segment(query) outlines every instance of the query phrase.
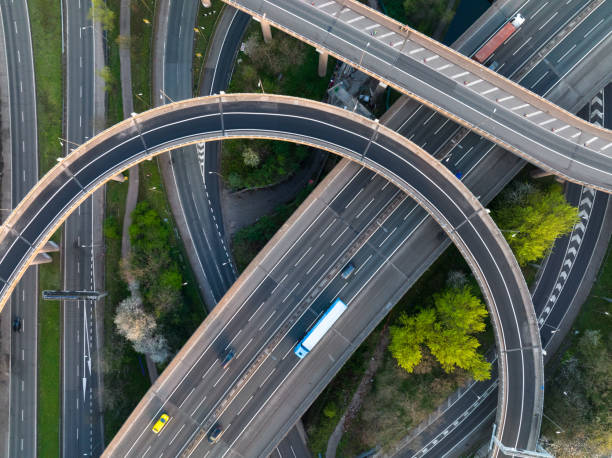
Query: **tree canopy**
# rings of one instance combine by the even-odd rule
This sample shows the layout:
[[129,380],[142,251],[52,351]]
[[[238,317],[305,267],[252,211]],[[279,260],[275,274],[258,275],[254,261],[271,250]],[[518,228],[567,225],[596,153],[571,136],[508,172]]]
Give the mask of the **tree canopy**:
[[556,183],[543,189],[535,188],[510,202],[506,202],[495,211],[493,216],[513,251],[520,265],[535,261],[543,257],[552,246],[557,238],[570,232],[575,224],[579,221],[578,209],[570,205],[565,199],[561,186]]
[[490,365],[477,350],[480,344],[473,334],[485,330],[484,318],[488,315],[485,306],[472,292],[469,286],[459,288],[451,288],[434,296],[434,307],[424,309],[412,317],[404,313],[398,318],[399,325],[391,326],[390,330],[391,340],[389,348],[399,366],[410,372],[421,362],[423,355],[422,350],[425,345],[445,371],[450,373],[458,367],[468,371],[475,380],[487,380],[490,376]]

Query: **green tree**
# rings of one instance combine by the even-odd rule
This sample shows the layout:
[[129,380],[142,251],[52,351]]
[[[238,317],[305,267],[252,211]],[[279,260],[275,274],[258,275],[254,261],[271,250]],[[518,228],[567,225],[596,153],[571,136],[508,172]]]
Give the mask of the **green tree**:
[[336,417],[337,415],[337,408],[336,404],[332,401],[333,402],[329,402],[325,407],[324,406],[323,413],[327,418],[332,419]]
[[565,199],[560,185],[556,183],[543,189],[535,189],[519,198],[514,197],[514,203],[503,202],[499,209],[494,212],[494,218],[512,249],[520,265],[535,261],[543,257],[552,246],[557,238],[570,232],[575,224],[579,221],[578,209],[570,205]]
[[104,0],[92,0],[92,6],[89,11],[88,19],[100,22],[102,26],[105,30],[110,31],[114,30],[115,24],[115,14],[107,5]]
[[473,334],[485,330],[484,318],[488,315],[484,304],[473,294],[468,286],[461,288],[452,288],[434,296],[434,308],[427,308],[412,317],[404,313],[398,319],[399,325],[391,326],[390,331],[391,340],[389,348],[399,366],[410,372],[422,361],[422,347],[426,346],[446,372],[452,372],[458,367],[468,371],[476,381],[490,378],[490,365],[477,350],[480,344]]
[[248,147],[242,152],[243,161],[245,165],[252,168],[257,167],[260,163],[261,159],[259,153],[252,148]]

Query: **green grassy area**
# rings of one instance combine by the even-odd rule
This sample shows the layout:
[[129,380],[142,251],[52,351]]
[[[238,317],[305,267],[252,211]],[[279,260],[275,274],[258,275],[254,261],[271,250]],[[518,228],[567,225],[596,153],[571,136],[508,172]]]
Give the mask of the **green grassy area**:
[[[132,86],[134,97],[134,110],[137,112],[145,111],[153,107],[152,100],[154,96],[151,92],[151,58],[152,32],[154,21],[154,16],[155,0],[140,0],[131,3],[131,38],[129,42],[131,51],[131,62]],[[117,15],[119,15],[118,10],[115,10]]]
[[41,176],[56,164],[56,158],[63,155],[61,146],[57,137],[62,137],[63,90],[61,40],[60,3],[54,0],[32,0],[28,2],[34,58],[34,70],[35,74],[38,133],[39,163],[39,175]]
[[107,7],[116,14],[116,23],[112,30],[107,31],[108,51],[108,64],[110,72],[110,76],[106,82],[107,88],[107,126],[111,126],[123,120],[122,97],[121,92],[120,73],[119,44],[121,40],[119,37],[119,29],[118,14],[120,7],[120,0],[106,0]]
[[[317,75],[318,61],[318,54],[315,49],[284,33],[274,30],[274,38],[270,44],[264,44],[259,23],[252,22],[245,34],[245,50],[238,53],[236,67],[227,92],[260,92],[298,96],[320,101],[324,96],[334,65],[334,58],[329,59],[327,76],[322,78]],[[221,173],[227,186],[233,190],[258,188],[272,185],[282,181],[292,175],[303,163],[308,156],[308,148],[291,143],[281,143],[264,140],[260,141],[231,140],[224,142],[221,165]],[[246,154],[255,155],[255,162],[248,163],[244,156]]]
[[[63,155],[58,137],[62,137],[63,88],[62,69],[60,8],[59,2],[48,0],[31,0],[28,4],[34,57],[38,134],[39,164],[40,177],[56,164],[56,158]],[[38,323],[38,424],[37,447],[39,456],[59,456],[60,380],[60,302],[41,300],[39,304]],[[39,289],[56,289],[60,284],[60,273],[59,256],[52,253],[53,263],[42,265],[39,269]],[[58,242],[58,235],[53,238]]]
[[[38,309],[38,411],[37,456],[58,457],[60,448],[59,437],[60,397],[60,301],[47,301],[40,299]],[[39,297],[42,297],[42,289],[56,289],[61,285],[60,264],[59,253],[50,253],[53,259],[52,263],[44,264],[39,267]],[[60,241],[58,233],[53,238],[56,242]]]
[[305,426],[308,438],[308,446],[314,457],[320,453],[324,457],[329,438],[333,432],[340,418],[346,409],[367,367],[367,363],[375,348],[381,331],[380,325],[360,346],[316,400],[302,418]]
[[234,234],[232,241],[232,249],[233,255],[238,271],[242,272],[265,245],[305,199],[313,189],[313,186],[309,185],[300,192],[293,201],[286,204],[278,206],[271,214],[262,216],[256,223],[241,229]]
[[608,456],[612,450],[612,269],[612,246],[609,246],[606,257],[590,294],[583,306],[572,328],[554,359],[547,364],[544,413],[542,425],[543,438],[550,443],[546,448],[557,457],[591,456]]
[[194,96],[199,96],[199,86],[201,74],[204,70],[204,66],[209,48],[211,44],[211,38],[214,32],[216,26],[216,22],[220,16],[225,5],[221,0],[213,0],[211,8],[204,8],[199,1],[199,8],[195,28],[194,45],[193,68],[193,92]]
[[[287,142],[276,141],[239,139],[235,140],[224,141],[221,168],[225,183],[231,190],[248,189],[254,189],[271,186],[285,180],[299,169],[311,153],[311,149],[305,146]],[[245,165],[244,155],[247,151],[251,154],[255,154],[261,163],[255,167]]]

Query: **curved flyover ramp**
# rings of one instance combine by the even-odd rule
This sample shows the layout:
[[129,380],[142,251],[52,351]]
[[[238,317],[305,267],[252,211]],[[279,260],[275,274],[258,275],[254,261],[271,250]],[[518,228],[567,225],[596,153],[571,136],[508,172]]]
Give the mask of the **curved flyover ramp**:
[[[222,0],[227,3],[296,37],[348,63],[485,137],[537,166],[577,183],[612,192],[612,131],[589,123],[456,51],[354,0]],[[603,19],[612,31],[612,15]]]
[[[539,433],[543,395],[543,361],[536,319],[526,284],[507,244],[486,211],[462,183],[428,154],[399,135],[376,122],[328,105],[292,97],[246,94],[205,97],[174,103],[134,116],[105,131],[78,148],[44,176],[7,219],[0,232],[0,304],[4,305],[15,285],[46,240],[87,196],[116,174],[147,158],[165,151],[197,142],[233,138],[270,138],[301,143],[325,149],[363,164],[390,180],[416,200],[436,219],[466,258],[479,282],[487,302],[494,325],[501,370],[497,417],[497,438],[507,447],[533,449]],[[133,442],[142,438],[152,417],[151,405],[163,406],[171,392],[182,383],[198,384],[192,378],[186,378],[196,360],[209,349],[223,323],[215,322],[225,311],[242,306],[232,300],[237,289],[254,289],[259,285],[242,278],[230,291],[200,327],[143,399],[110,446],[109,454],[124,456],[126,451],[138,449]],[[207,420],[193,426],[193,436]]]

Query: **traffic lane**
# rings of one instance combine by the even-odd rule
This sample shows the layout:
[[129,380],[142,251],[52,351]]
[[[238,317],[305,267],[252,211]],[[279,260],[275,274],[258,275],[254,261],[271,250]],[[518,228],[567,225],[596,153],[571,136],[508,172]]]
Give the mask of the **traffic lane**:
[[587,0],[571,2],[571,5],[556,3],[550,8],[540,9],[541,5],[536,2],[529,2],[521,13],[526,20],[514,35],[504,42],[500,46],[488,60],[488,62],[496,61],[501,64],[505,63],[503,75],[511,75],[532,58],[539,49],[549,41],[551,36],[555,35],[574,17],[586,6]]
[[[207,256],[198,256],[204,274],[208,281],[215,302],[219,301],[225,292],[231,285],[235,278],[230,268],[221,265],[228,257],[219,242],[220,229],[215,228],[222,224],[220,213],[213,212],[207,203],[210,199],[208,191],[204,186],[202,175],[194,147],[187,147],[180,150],[172,152],[173,168],[180,195],[181,206],[186,216],[189,220],[189,233],[198,253],[207,253]],[[212,219],[215,213],[219,215],[219,219]],[[209,235],[213,236],[211,241]],[[215,305],[210,303],[210,307]]]
[[[179,399],[175,399],[177,400],[173,400],[175,404],[179,404],[180,402],[184,402]],[[188,385],[190,384],[188,380],[186,384]],[[250,321],[252,317],[252,315],[250,319],[249,317],[249,321]],[[240,352],[237,356],[241,354]],[[257,313],[257,312],[258,311],[254,312]]]
[[604,3],[580,24],[557,46],[522,80],[521,84],[540,95],[546,94],[556,83],[560,77],[566,73],[585,57],[593,47],[593,42],[598,43],[608,35],[612,29],[612,1],[608,0]]
[[[348,287],[339,296],[348,297],[349,309],[334,326],[334,331],[327,334],[312,352],[305,358],[298,362],[297,358],[289,352],[285,369],[296,367],[289,373],[284,373],[279,376],[283,383],[268,387],[268,391],[261,394],[249,404],[251,410],[242,414],[232,426],[232,430],[236,427],[235,431],[228,430],[228,438],[235,442],[234,435],[240,442],[234,444],[236,451],[244,453],[251,447],[261,453],[270,452],[276,439],[276,430],[280,431],[279,436],[289,429],[282,426],[283,422],[293,422],[307,407],[303,402],[310,404],[315,398],[303,401],[311,390],[322,389],[344,362],[340,355],[346,350],[337,351],[341,348],[346,348],[347,342],[355,342],[356,335],[368,324],[376,323],[385,315],[388,308],[383,309],[382,314],[368,305],[380,291],[369,290],[360,292],[363,299],[357,304],[351,296],[351,292]],[[367,277],[379,271],[386,275],[385,282],[390,278],[397,282],[404,276],[392,266],[378,262],[371,262],[363,272]],[[348,285],[358,292],[363,282],[355,281],[354,285]],[[302,332],[290,342],[294,346],[298,339],[304,336]],[[310,382],[304,384],[303,380],[318,380],[314,385]],[[349,355],[357,344],[350,343]],[[262,407],[266,408],[255,415],[256,411]],[[295,366],[290,364],[293,359]],[[277,429],[276,424],[281,423]]]
[[[216,63],[212,78],[211,84],[207,84],[206,78],[204,81],[203,91],[202,95],[217,94],[228,87],[239,46],[241,40],[251,19],[251,16],[239,10],[235,10],[235,13],[222,45],[222,49],[219,55],[220,59]],[[231,8],[228,4],[225,8]]]
[[[463,85],[459,86],[456,82],[411,58],[378,40],[368,41],[369,37],[359,30],[335,21],[330,15],[314,15],[314,8],[306,8],[298,4],[283,4],[283,8],[295,16],[286,22],[293,24],[302,23],[304,19],[297,20],[297,16],[308,19],[309,15],[321,27],[339,25],[334,31],[334,35],[329,33],[324,44],[332,50],[360,62],[366,68],[376,68],[379,74],[393,74],[397,83],[411,92],[419,94],[427,94],[427,98],[437,106],[445,108],[454,113],[462,113],[462,117],[473,125],[479,126],[506,142],[515,145],[519,150],[533,154],[535,159],[545,162],[552,166],[557,162],[558,153],[554,156],[554,160],[548,157],[556,151],[569,158],[579,152],[583,161],[590,161],[594,153],[560,137],[555,133],[542,128],[527,119],[512,114],[512,128],[507,128],[509,110],[493,110],[496,104]],[[607,186],[612,185],[612,179],[606,174],[600,174],[598,183]],[[590,165],[605,169],[606,161],[599,160]],[[577,171],[582,172],[577,179],[587,180],[590,176],[581,168]],[[538,142],[534,140],[530,134],[538,128]],[[273,8],[265,8],[270,12]],[[520,141],[516,142],[518,136]]]
[[[372,178],[377,178],[379,182],[374,184],[377,186],[381,184],[380,182],[384,182],[383,187],[388,187],[388,182],[386,183],[385,184],[383,179],[377,177],[370,172],[366,172],[367,174],[372,175]],[[344,194],[348,194],[348,197],[350,197],[352,193],[352,190],[347,187],[343,191]],[[325,303],[323,307],[328,306],[328,305],[330,298],[324,298],[323,301]],[[237,359],[240,355],[241,353],[240,351],[236,357]],[[323,309],[319,310],[321,311],[317,311],[317,313],[320,313]],[[368,180],[371,182],[374,180]]]
[[566,314],[585,275],[586,269],[576,268],[579,266],[588,266],[590,262],[592,255],[599,238],[602,225],[608,208],[609,200],[609,194],[598,192],[595,197],[590,215],[579,250],[573,264],[572,268],[561,290],[557,299],[545,321],[546,325],[541,328],[543,343],[548,344],[554,335],[563,323],[566,318]]
[[[333,298],[331,297],[332,296],[328,297],[327,302],[326,300],[327,304],[328,306],[329,301]],[[316,310],[314,311],[319,313],[324,310],[324,307],[321,311]],[[306,331],[303,331],[299,334],[304,334],[302,333]],[[292,339],[295,340],[297,340],[297,338]],[[313,318],[316,319],[316,318],[317,317]],[[290,348],[291,350],[291,347]]]

